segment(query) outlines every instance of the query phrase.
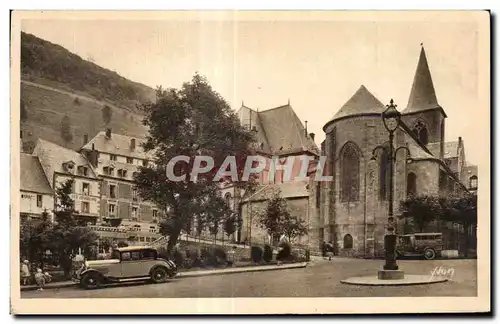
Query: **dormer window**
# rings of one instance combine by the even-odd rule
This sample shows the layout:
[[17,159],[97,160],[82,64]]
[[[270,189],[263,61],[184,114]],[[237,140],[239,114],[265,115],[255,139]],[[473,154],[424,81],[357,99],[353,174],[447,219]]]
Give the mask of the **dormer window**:
[[110,167],[103,167],[103,171],[105,175],[112,176],[114,175],[114,168]]
[[74,163],[72,161],[68,161],[70,162],[63,163],[63,168],[66,172],[73,173],[74,171]]
[[127,170],[123,169],[119,169],[117,172],[119,177],[126,178],[127,176]]
[[78,169],[78,173],[79,175],[88,176],[88,167],[84,166],[79,166]]
[[113,161],[117,161],[117,156],[112,154],[110,156],[110,160]]

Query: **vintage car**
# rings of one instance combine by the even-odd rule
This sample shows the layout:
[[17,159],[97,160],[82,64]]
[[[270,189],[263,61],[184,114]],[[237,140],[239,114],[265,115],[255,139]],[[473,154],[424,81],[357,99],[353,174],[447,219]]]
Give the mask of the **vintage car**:
[[105,260],[85,261],[81,268],[74,273],[73,281],[77,282],[82,288],[89,289],[94,289],[99,287],[104,284],[113,283],[121,283],[125,282],[150,280],[155,283],[164,283],[169,277],[172,278],[177,274],[177,266],[170,260],[159,258],[156,248],[141,246],[118,248],[114,249],[110,259]]
[[443,249],[443,244],[442,233],[415,233],[413,234],[409,234],[398,236],[398,242],[396,250],[398,258],[404,257],[419,256],[423,256],[425,259],[430,260],[434,259],[438,256],[440,256]]

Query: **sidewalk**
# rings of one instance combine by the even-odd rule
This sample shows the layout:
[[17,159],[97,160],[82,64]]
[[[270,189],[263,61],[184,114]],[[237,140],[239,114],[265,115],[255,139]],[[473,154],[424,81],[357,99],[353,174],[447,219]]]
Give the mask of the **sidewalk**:
[[[253,272],[266,271],[279,270],[299,268],[303,268],[307,266],[307,262],[300,262],[302,263],[297,263],[277,265],[267,265],[255,266],[241,267],[218,269],[201,270],[180,272],[178,274],[175,278],[184,278],[197,277],[228,274],[238,273]],[[76,286],[75,282],[71,281],[66,281],[62,282],[50,283],[45,285],[44,289],[56,289],[65,288],[69,287]],[[28,291],[37,289],[37,285],[31,285],[27,286],[21,286],[21,291]]]

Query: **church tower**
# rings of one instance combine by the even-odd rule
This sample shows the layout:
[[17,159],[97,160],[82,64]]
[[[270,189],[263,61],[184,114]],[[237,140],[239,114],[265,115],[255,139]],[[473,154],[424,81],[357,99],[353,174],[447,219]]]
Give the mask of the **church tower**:
[[445,122],[446,114],[443,108],[439,105],[436,94],[425,51],[424,47],[422,46],[407,106],[402,112],[403,116],[403,120],[413,132],[423,145],[427,146],[432,143],[439,143],[439,145],[432,147],[438,147],[440,152],[431,152],[436,156],[443,158],[444,152]]

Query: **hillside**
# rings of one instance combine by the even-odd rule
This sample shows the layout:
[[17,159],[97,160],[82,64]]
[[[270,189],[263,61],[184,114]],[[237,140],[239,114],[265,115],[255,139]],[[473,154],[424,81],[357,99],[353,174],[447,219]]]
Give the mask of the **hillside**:
[[[146,135],[147,131],[143,125],[141,112],[136,108],[137,104],[153,100],[155,95],[154,90],[144,85],[130,81],[111,71],[84,60],[60,46],[51,43],[26,33],[22,33],[21,44],[21,126],[25,151],[30,152],[39,137],[76,150],[83,145],[83,136],[87,134],[90,140],[97,132],[109,127],[116,133],[141,137]],[[69,117],[69,126],[66,131],[72,135],[63,140],[62,123],[65,116]],[[109,107],[111,114],[110,122],[106,126],[102,111],[105,106]]]

